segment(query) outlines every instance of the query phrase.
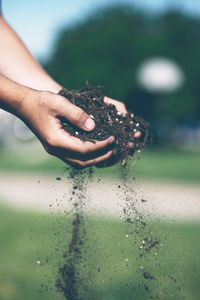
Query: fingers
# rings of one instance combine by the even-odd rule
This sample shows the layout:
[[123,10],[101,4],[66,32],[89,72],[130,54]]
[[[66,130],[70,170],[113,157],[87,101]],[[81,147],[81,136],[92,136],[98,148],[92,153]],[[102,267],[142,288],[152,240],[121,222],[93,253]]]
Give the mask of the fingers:
[[[140,138],[141,134],[140,130],[139,132],[138,130],[134,135],[133,137],[136,139]],[[134,143],[133,142],[129,142],[128,144],[128,148],[131,149],[135,148],[134,147]]]
[[105,148],[109,145],[113,143],[115,139],[114,137],[110,137],[107,139],[103,141],[94,142],[94,143],[86,141],[87,142],[84,142],[78,139],[78,142],[77,139],[73,137],[73,138],[70,139],[70,149],[71,147],[72,151],[77,152],[83,155],[85,155],[92,152],[99,151],[100,151]]
[[74,105],[69,101],[63,97],[64,101],[59,101],[57,106],[58,116],[63,117],[65,118],[78,127],[86,131],[92,131],[95,127],[95,122],[80,108]]
[[[121,113],[125,115],[127,112],[125,104],[119,101],[115,100],[112,99],[108,97],[104,97],[104,102],[106,103],[115,105],[115,107],[116,107],[118,111],[123,112]],[[141,134],[141,133],[142,132],[138,131],[136,132],[135,132],[133,137],[137,139],[138,138],[140,138]],[[134,146],[134,145],[132,142],[130,147],[133,148]]]
[[47,142],[50,148],[53,149],[60,149],[67,150],[67,151],[81,155],[87,155],[91,153],[92,152],[99,151],[105,148],[114,142],[115,138],[111,136],[107,139],[103,141],[93,142],[86,141],[82,141],[79,139],[70,135],[63,129],[59,129],[52,133]]
[[104,97],[104,102],[108,104],[111,104],[115,105],[116,109],[121,112],[121,113],[125,115],[127,112],[127,111],[126,107],[124,103],[116,100],[114,100],[108,97]]
[[107,153],[101,156],[94,159],[93,159],[86,161],[80,161],[82,160],[68,158],[64,159],[62,157],[62,160],[66,162],[72,164],[70,165],[78,166],[82,168],[83,168],[93,165],[98,164],[109,159],[112,155],[113,154],[113,150],[112,150]]
[[[106,103],[115,105],[115,107],[116,107],[118,111],[123,112],[121,113],[125,115],[127,112],[126,107],[124,103],[116,100],[114,100],[108,97],[104,97],[104,102]],[[138,131],[134,134],[134,138],[139,138],[141,136],[141,132],[139,131]]]

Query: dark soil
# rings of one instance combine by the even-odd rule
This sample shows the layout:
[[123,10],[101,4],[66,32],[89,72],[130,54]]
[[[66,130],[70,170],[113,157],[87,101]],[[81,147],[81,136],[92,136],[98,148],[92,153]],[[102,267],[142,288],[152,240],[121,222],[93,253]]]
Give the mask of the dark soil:
[[[91,132],[86,132],[77,128],[66,119],[61,120],[64,129],[72,135],[84,141],[89,141],[93,142],[106,139],[111,136],[115,136],[115,155],[114,162],[123,161],[121,169],[121,185],[117,186],[121,193],[122,200],[125,200],[125,206],[123,210],[123,218],[126,223],[133,224],[135,233],[139,236],[143,236],[140,246],[140,258],[157,246],[157,241],[146,229],[146,224],[141,213],[137,208],[137,202],[134,198],[134,189],[130,181],[126,166],[127,158],[135,152],[135,150],[139,150],[145,146],[148,140],[148,124],[142,119],[129,112],[125,115],[118,111],[114,105],[104,103],[104,96],[101,90],[90,86],[86,86],[78,91],[70,91],[63,89],[58,93],[65,97],[74,104],[82,109],[95,121],[96,125],[95,129]],[[80,271],[80,266],[87,263],[86,255],[84,255],[84,247],[87,236],[84,221],[84,206],[87,201],[86,197],[87,181],[92,175],[92,169],[78,171],[72,169],[69,177],[72,181],[72,191],[70,200],[74,206],[71,235],[71,240],[64,253],[63,257],[59,270],[58,279],[56,283],[57,289],[69,300],[87,300],[83,295],[87,288],[87,276],[83,278]],[[148,271],[142,272],[143,267],[140,267],[143,278],[151,280],[155,278]],[[141,131],[141,135],[140,139],[135,139],[133,134],[137,131]],[[146,284],[142,281],[140,288],[143,286],[149,291]],[[60,178],[55,179],[60,180]]]
[[[89,168],[84,170],[79,170],[71,169],[68,178],[72,184],[71,196],[69,200],[73,205],[71,228],[71,237],[69,242],[66,242],[63,254],[60,263],[56,285],[57,290],[63,294],[65,299],[70,300],[87,300],[89,295],[93,293],[88,286],[91,286],[92,279],[92,275],[96,270],[100,273],[100,269],[98,265],[91,266],[90,259],[88,253],[96,251],[97,245],[94,244],[90,250],[87,245],[91,245],[91,236],[87,234],[86,217],[84,209],[88,202],[87,193],[88,182],[92,182],[93,172],[93,168]],[[155,274],[147,266],[148,261],[156,259],[155,253],[159,253],[161,246],[161,240],[154,233],[153,227],[149,225],[143,212],[140,207],[141,199],[136,197],[134,183],[135,179],[131,175],[129,171],[129,165],[120,167],[121,183],[116,185],[116,192],[118,197],[125,203],[122,211],[121,220],[127,224],[127,234],[132,241],[133,249],[133,255],[136,256],[137,263],[133,268],[133,279],[135,275],[135,267],[140,275],[140,279],[134,288],[137,295],[139,289],[142,293],[146,293],[145,299],[162,299],[159,297],[154,298],[151,288],[151,282],[159,280]],[[135,247],[139,250],[136,255]],[[127,266],[130,264],[127,261]]]
[[[74,104],[82,108],[96,123],[96,128],[91,132],[86,132],[77,128],[72,124],[66,120],[62,119],[63,128],[72,135],[79,138],[84,141],[89,141],[93,142],[106,139],[110,136],[114,136],[116,140],[115,145],[115,162],[120,161],[124,162],[120,165],[121,183],[116,186],[117,194],[125,204],[122,213],[122,220],[127,223],[127,234],[130,234],[133,244],[137,243],[139,252],[137,269],[141,276],[141,280],[135,288],[145,292],[148,299],[161,299],[158,295],[154,298],[151,294],[151,282],[157,280],[157,276],[150,271],[146,265],[146,261],[154,258],[160,248],[160,239],[155,236],[153,230],[149,227],[143,212],[138,204],[142,202],[144,206],[147,200],[135,197],[134,182],[135,178],[131,176],[127,163],[127,159],[133,154],[135,150],[139,150],[145,146],[148,140],[148,124],[142,119],[137,117],[132,113],[128,113],[124,116],[116,110],[115,105],[109,105],[104,103],[104,96],[101,90],[97,88],[87,86],[78,91],[69,91],[65,89],[61,90],[59,94],[65,97]],[[93,168],[83,170],[76,170],[72,169],[69,173],[69,179],[72,183],[72,188],[70,200],[73,205],[73,217],[71,225],[71,240],[66,245],[60,265],[56,285],[57,289],[62,293],[67,300],[87,300],[92,291],[89,291],[87,283],[92,280],[86,270],[89,260],[87,256],[86,241],[88,241],[87,230],[86,231],[84,208],[87,203],[87,182],[92,180]],[[134,139],[133,134],[139,130],[142,134],[140,139]],[[134,145],[130,150],[129,143],[134,143]],[[82,265],[84,269],[84,273],[80,271]],[[56,180],[62,180],[58,176]],[[95,247],[91,250],[95,251]],[[100,272],[99,268],[96,269]]]
[[[87,260],[87,256],[85,252],[85,243],[87,239],[87,234],[85,224],[84,207],[87,201],[86,197],[87,189],[87,184],[91,179],[93,170],[91,168],[84,170],[78,170],[72,169],[69,173],[69,178],[72,182],[72,187],[70,200],[73,206],[73,218],[71,224],[71,238],[69,244],[66,244],[65,250],[63,254],[62,260],[58,272],[58,278],[56,283],[56,287],[58,291],[62,293],[67,300],[85,300],[84,293],[87,292],[87,287],[88,275],[86,270]],[[84,266],[84,275],[80,270],[81,266]]]
[[[92,142],[104,140],[111,136],[115,136],[115,161],[119,161],[124,159],[133,154],[135,150],[138,150],[144,147],[148,140],[148,123],[142,119],[129,112],[125,115],[118,111],[114,105],[104,103],[104,94],[100,89],[91,86],[87,86],[77,91],[70,91],[66,89],[62,89],[59,94],[65,97],[77,106],[81,108],[95,121],[96,125],[95,129],[91,132],[86,132],[76,127],[67,120],[66,119],[62,119],[63,128],[72,135],[84,141],[90,141]],[[139,130],[142,134],[140,139],[134,139],[134,133]],[[134,144],[134,146],[129,146]]]

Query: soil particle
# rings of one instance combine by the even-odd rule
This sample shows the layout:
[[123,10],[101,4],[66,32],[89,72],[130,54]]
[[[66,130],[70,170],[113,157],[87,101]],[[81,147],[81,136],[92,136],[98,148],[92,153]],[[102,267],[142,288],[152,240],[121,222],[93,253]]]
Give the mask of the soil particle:
[[[88,295],[92,295],[93,291],[89,288],[93,279],[94,269],[97,273],[101,273],[101,265],[91,265],[89,253],[96,251],[98,243],[88,247],[91,243],[92,235],[88,235],[86,226],[84,208],[87,204],[88,200],[87,195],[87,183],[92,181],[92,168],[83,170],[76,170],[72,169],[69,173],[69,179],[72,185],[70,200],[73,205],[73,210],[69,213],[72,214],[71,229],[71,238],[69,242],[66,242],[62,257],[58,271],[58,278],[56,284],[57,290],[61,292],[66,300],[88,300]],[[127,229],[125,236],[130,242],[130,247],[134,247],[133,254],[139,265],[133,266],[132,278],[135,278],[135,274],[139,275],[139,279],[133,288],[136,294],[144,295],[144,299],[163,299],[161,295],[156,295],[152,285],[156,279],[159,283],[161,275],[159,270],[162,268],[157,265],[158,268],[156,272],[149,267],[149,261],[153,261],[157,264],[157,256],[162,246],[161,240],[154,231],[152,227],[148,222],[141,208],[141,198],[138,198],[135,192],[134,180],[130,173],[129,164],[125,167],[119,166],[119,172],[121,175],[121,180],[120,184],[116,184],[116,190],[121,201],[126,204],[123,206],[121,220],[126,223]],[[131,259],[124,257],[126,267],[129,268],[131,263]],[[174,276],[170,274],[170,279],[175,286],[177,281]],[[169,295],[167,291],[160,289],[160,292]],[[163,279],[167,276],[163,274]]]
[[[122,219],[127,223],[127,232],[133,240],[133,244],[138,243],[139,257],[138,256],[139,265],[139,269],[143,278],[149,281],[152,280],[156,280],[156,277],[149,272],[143,270],[146,269],[146,262],[151,259],[155,252],[155,251],[159,252],[160,241],[158,237],[154,233],[146,220],[146,216],[142,210],[139,203],[147,201],[137,197],[133,183],[136,179],[132,177],[128,164],[126,167],[120,166],[121,182],[120,187],[121,198],[125,204],[123,211]],[[153,298],[151,288],[145,282],[141,282],[138,284],[138,288],[144,290],[152,300]],[[132,230],[130,232],[131,226]]]
[[144,272],[143,275],[144,278],[147,279],[153,280],[154,279],[154,275],[153,277],[149,272]]
[[141,199],[141,200],[142,203],[146,203],[148,201],[144,199]]

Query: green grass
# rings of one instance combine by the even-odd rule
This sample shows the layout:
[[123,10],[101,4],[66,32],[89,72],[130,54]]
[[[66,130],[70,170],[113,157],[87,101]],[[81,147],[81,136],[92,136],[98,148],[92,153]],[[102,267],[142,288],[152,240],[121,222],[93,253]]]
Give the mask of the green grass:
[[135,169],[139,176],[149,178],[164,179],[175,180],[179,180],[190,181],[199,183],[200,179],[200,152],[190,152],[178,150],[168,149],[153,149],[150,151],[144,151],[141,156],[141,158],[137,165]]
[[[200,181],[200,152],[191,152],[168,149],[152,149],[150,150],[145,150],[141,153],[139,161],[136,157],[130,162],[131,166],[131,174],[137,177],[141,178],[178,180],[196,182]],[[61,174],[67,165],[55,158],[46,155],[44,160],[38,161],[37,159],[40,155],[44,155],[42,151],[34,153],[34,149],[30,154],[30,149],[26,150],[23,146],[20,150],[15,151],[1,150],[0,155],[0,171],[15,172],[39,172],[57,174]],[[120,171],[118,166],[94,171],[96,175],[105,176],[119,176]]]
[[[131,224],[127,225],[121,221],[103,218],[89,218],[86,223],[90,240],[87,244],[88,267],[91,272],[92,280],[88,283],[93,292],[84,299],[111,300],[147,300],[159,293],[161,300],[198,300],[200,293],[199,279],[200,275],[200,237],[199,233],[200,224],[180,223],[167,223],[148,221],[147,231],[152,231],[161,241],[163,246],[155,250],[144,259],[139,259],[139,253],[138,246],[145,233],[143,231],[138,239],[133,233],[136,228]],[[63,300],[62,296],[53,289],[41,289],[41,285],[53,287],[55,280],[58,264],[61,258],[64,244],[70,237],[70,217],[49,216],[31,213],[25,213],[1,207],[0,212],[0,296],[0,300]],[[145,270],[151,272],[157,280],[148,281],[143,278],[139,265],[145,266]],[[137,288],[138,282],[145,282],[150,286],[151,294]],[[59,241],[61,247],[55,249]],[[41,261],[42,265],[37,265],[37,260]],[[130,237],[125,238],[128,232]],[[176,276],[176,282],[172,278]],[[128,262],[124,261],[128,258]]]

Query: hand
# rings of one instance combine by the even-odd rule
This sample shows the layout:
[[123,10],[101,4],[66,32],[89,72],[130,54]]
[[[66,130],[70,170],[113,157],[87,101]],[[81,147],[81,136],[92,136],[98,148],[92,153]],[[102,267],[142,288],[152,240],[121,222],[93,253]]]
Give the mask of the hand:
[[[108,97],[104,97],[104,102],[108,104],[112,104],[115,105],[116,109],[122,113],[124,115],[126,115],[127,111],[126,107],[124,103],[110,98]],[[96,167],[103,168],[101,167],[106,167],[115,165],[118,161],[118,160],[115,155],[115,151],[114,151],[112,156],[106,160],[97,164],[96,163]],[[137,132],[133,133],[133,137],[137,139],[138,138],[141,136],[141,132],[139,131],[135,131]],[[130,149],[134,149],[134,145],[133,143],[129,143],[128,146]]]
[[[122,113],[122,114],[126,115],[127,111],[126,107],[124,103],[110,98],[108,97],[104,97],[104,102],[106,103],[115,105],[116,109]],[[141,136],[141,132],[140,131],[136,131],[133,136],[135,137],[133,138],[139,138]],[[135,145],[131,145],[132,147]]]
[[93,143],[85,140],[84,142],[77,138],[72,136],[63,129],[60,119],[62,116],[78,127],[86,131],[92,131],[95,127],[95,123],[83,110],[74,105],[65,98],[54,93],[31,90],[31,91],[28,97],[24,102],[20,113],[23,119],[40,140],[47,152],[74,166],[86,167],[106,160],[112,155],[113,151],[110,147],[115,137],[110,137],[106,140]]

